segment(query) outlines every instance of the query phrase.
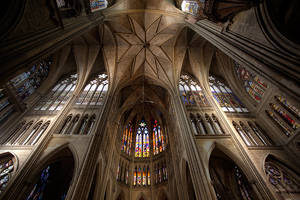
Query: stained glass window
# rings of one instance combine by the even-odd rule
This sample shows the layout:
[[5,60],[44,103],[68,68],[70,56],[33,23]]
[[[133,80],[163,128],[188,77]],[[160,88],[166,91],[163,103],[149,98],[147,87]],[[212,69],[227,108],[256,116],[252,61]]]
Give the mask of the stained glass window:
[[209,76],[209,83],[212,94],[215,99],[219,104],[224,112],[233,112],[239,113],[248,112],[248,110],[236,96],[228,86],[219,80],[212,76]]
[[239,125],[235,122],[233,122],[233,125],[240,136],[246,144],[247,146],[251,146],[253,144],[250,142],[250,138],[249,137]]
[[149,166],[148,165],[147,170],[148,176],[147,174],[148,178],[148,183],[147,183],[149,187],[151,184],[151,179]]
[[[300,188],[299,176],[298,176],[289,168],[279,161],[276,160],[271,157],[266,158],[265,167],[265,172],[269,181],[274,187],[273,187],[277,194],[283,197],[289,194],[288,196],[292,198],[294,194],[299,194]],[[297,195],[294,197],[296,198]]]
[[[193,15],[197,16],[201,5],[199,5],[198,1],[194,0],[183,0],[181,4],[181,7],[182,11],[186,12]],[[200,2],[204,3],[206,1],[204,0],[200,0]]]
[[6,94],[5,89],[1,89],[0,87],[0,124],[4,123],[15,110],[13,105],[11,103],[8,96]]
[[35,110],[46,111],[57,111],[61,110],[71,96],[74,90],[75,90],[77,79],[77,73],[66,78],[61,81],[55,86],[52,89],[48,94],[48,95],[41,99],[37,106],[33,109]]
[[134,178],[133,185],[136,186],[137,184],[137,167],[135,167],[133,178]]
[[300,113],[299,109],[286,100],[284,97],[280,96],[275,96],[275,99],[284,107],[297,118],[300,119]]
[[137,185],[139,185],[139,187],[142,183],[142,174],[141,169],[139,166],[137,173]]
[[252,197],[250,192],[249,185],[246,179],[239,168],[236,165],[234,169],[236,182],[237,182],[241,197],[242,197],[242,200],[253,200],[254,198]]
[[3,158],[0,160],[0,195],[2,194],[8,183],[12,176],[12,174],[14,170],[14,165],[13,158],[12,156],[8,156]]
[[195,105],[197,104],[201,106],[209,106],[209,104],[200,85],[195,79],[188,75],[181,75],[179,83],[179,88],[180,94],[182,101],[185,105]]
[[133,128],[131,122],[128,123],[130,124],[128,124],[123,132],[122,143],[121,150],[125,153],[129,155],[130,155],[131,151],[132,140]]
[[154,120],[153,131],[153,154],[155,155],[165,150],[165,140],[164,136],[163,131],[160,126],[157,120]]
[[300,127],[299,123],[298,123],[286,112],[277,105],[273,103],[270,103],[271,108],[283,119],[284,119],[287,124],[291,126],[290,127],[294,129],[295,130]]
[[107,8],[108,3],[107,0],[90,0],[90,5],[92,13],[93,12]]
[[284,122],[279,119],[274,113],[268,110],[266,110],[267,115],[280,127],[285,134],[285,135],[289,137],[290,136],[292,132],[288,126],[284,124]]
[[104,96],[105,98],[108,88],[108,77],[106,74],[102,74],[100,75],[99,75],[93,80],[88,84],[86,86],[82,92],[81,93],[76,102],[76,105],[85,105],[92,106],[99,105],[103,105],[104,101]]
[[143,120],[142,120],[137,130],[136,139],[135,156],[136,157],[149,157],[150,152],[149,135],[148,128],[146,122]]
[[238,77],[242,82],[244,87],[248,93],[253,99],[259,103],[262,99],[264,94],[269,87],[258,75],[254,75],[256,74],[250,72],[244,67],[235,62],[235,67]]
[[36,89],[40,87],[41,83],[45,80],[48,75],[49,68],[52,62],[52,59],[48,58],[48,59],[43,60],[36,64],[32,66],[30,70],[19,75],[10,80],[9,82],[11,85],[15,90],[17,94],[21,99],[25,99],[31,95]]

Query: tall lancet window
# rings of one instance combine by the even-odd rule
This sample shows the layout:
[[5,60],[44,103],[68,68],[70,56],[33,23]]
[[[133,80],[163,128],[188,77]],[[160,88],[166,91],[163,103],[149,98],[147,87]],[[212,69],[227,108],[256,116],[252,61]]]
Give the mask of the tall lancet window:
[[62,109],[66,103],[69,98],[70,98],[72,94],[75,89],[77,80],[77,74],[74,74],[60,81],[57,85],[52,88],[48,95],[45,96],[38,104],[34,109],[34,110],[47,111],[58,111]]
[[76,102],[76,105],[81,105],[96,106],[103,105],[104,101],[104,98],[108,90],[108,77],[106,74],[103,74],[99,75],[93,80],[88,84],[86,86],[80,95]]
[[165,150],[165,139],[163,133],[163,131],[160,126],[157,120],[154,121],[153,130],[153,154],[155,155]]
[[179,87],[180,95],[182,100],[185,105],[195,105],[197,104],[201,106],[209,106],[209,104],[200,85],[195,79],[188,75],[184,74],[185,75],[181,75],[179,83]]
[[142,120],[137,129],[136,138],[135,153],[135,157],[149,157],[150,152],[149,139],[149,133],[147,125],[145,121],[143,120]]
[[209,83],[211,91],[214,97],[221,107],[224,112],[230,112],[235,113],[233,112],[240,113],[244,113],[249,112],[248,110],[243,104],[232,91],[229,87],[220,80],[219,80],[212,76],[209,76]]
[[123,132],[122,143],[121,150],[125,153],[129,155],[131,154],[132,138],[133,132],[133,128],[131,122],[128,123],[130,124],[128,124]]

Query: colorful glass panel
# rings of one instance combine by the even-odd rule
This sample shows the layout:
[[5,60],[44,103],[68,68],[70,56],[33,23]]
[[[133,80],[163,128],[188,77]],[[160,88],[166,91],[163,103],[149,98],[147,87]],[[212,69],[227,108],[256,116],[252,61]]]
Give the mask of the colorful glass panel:
[[187,12],[188,13],[196,16],[197,14],[198,16],[199,8],[200,7],[198,3],[198,2],[194,0],[195,1],[191,0],[184,0],[183,2],[182,0],[181,8],[183,12]]
[[285,135],[289,137],[291,134],[291,132],[289,128],[276,116],[275,115],[273,112],[266,110],[267,115],[280,127],[285,134]]
[[199,83],[189,75],[181,75],[179,83],[179,91],[181,96],[182,102],[186,105],[193,105],[208,106],[209,104]]
[[213,96],[219,104],[224,112],[236,112],[238,113],[249,112],[248,110],[236,96],[229,87],[222,82],[218,80],[212,76],[209,76],[209,83],[211,91]]
[[123,132],[122,144],[121,149],[123,152],[129,155],[130,155],[131,151],[132,137],[132,125],[129,121],[129,124],[128,124]]
[[300,127],[299,123],[298,123],[287,113],[277,105],[273,103],[270,103],[271,108],[277,113],[281,116],[282,120],[283,118],[287,124],[288,124],[295,130]]
[[3,193],[3,192],[7,185],[12,175],[14,168],[14,163],[12,158],[5,158],[0,161],[0,194]]
[[244,87],[248,93],[253,99],[259,103],[262,99],[264,94],[269,87],[264,81],[262,81],[260,77],[250,72],[244,67],[243,67],[237,63],[235,63],[235,66],[238,77],[242,82]]
[[135,157],[149,157],[150,155],[150,148],[149,133],[146,122],[143,120],[142,120],[137,130],[136,139]]
[[108,3],[107,0],[90,0],[90,7],[92,12],[93,12],[107,8]]
[[137,177],[137,185],[141,185],[142,183],[142,175],[141,168],[138,168]]
[[299,109],[295,107],[296,106],[290,104],[290,102],[289,102],[284,98],[281,96],[275,96],[275,99],[284,107],[296,117],[299,119],[300,119],[300,113]]
[[153,131],[153,154],[155,155],[165,150],[165,139],[161,128],[157,120],[154,120]]

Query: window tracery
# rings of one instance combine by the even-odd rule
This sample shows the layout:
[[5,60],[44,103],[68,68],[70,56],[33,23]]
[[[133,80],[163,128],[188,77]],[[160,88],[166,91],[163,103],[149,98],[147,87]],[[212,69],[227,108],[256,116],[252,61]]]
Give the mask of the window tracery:
[[156,155],[159,153],[163,152],[165,149],[165,141],[163,131],[160,126],[157,120],[154,120],[153,131],[153,154]]
[[256,102],[260,103],[263,97],[263,96],[269,87],[259,76],[247,70],[247,69],[236,62],[235,63],[235,69],[238,77],[243,84],[243,86],[247,92]]
[[134,186],[149,186],[151,185],[151,181],[150,170],[149,166],[147,164],[145,165],[139,165],[134,168],[133,185]]
[[205,5],[203,5],[205,1],[206,0],[198,0],[200,1],[194,0],[183,0],[181,4],[181,10],[184,12],[188,13],[192,15],[197,16],[199,15],[199,10]]
[[108,4],[107,0],[90,0],[90,5],[92,13],[93,12],[107,8]]
[[77,74],[74,74],[62,80],[52,88],[48,95],[41,99],[37,106],[33,110],[40,111],[58,111],[62,109],[72,94],[75,89],[77,80]]
[[135,153],[135,157],[139,157],[140,158],[145,157],[149,157],[150,153],[150,147],[149,134],[148,127],[145,121],[143,119],[140,123],[138,128],[137,129],[136,138]]
[[122,144],[121,150],[125,153],[129,155],[131,154],[132,139],[133,133],[133,129],[132,124],[130,121],[129,123],[126,127],[123,133]]
[[11,178],[14,170],[14,160],[13,156],[5,156],[0,159],[0,195],[2,194]]
[[282,197],[287,196],[292,197],[294,193],[299,195],[300,191],[300,186],[299,177],[294,173],[287,167],[282,164],[282,163],[271,157],[267,157],[265,164],[265,172],[268,180],[271,184],[276,192],[277,193]]
[[298,108],[293,105],[283,97],[281,96],[275,96],[275,99],[285,108],[296,117],[299,119],[300,119],[300,112]]
[[228,86],[219,80],[212,76],[209,76],[209,83],[211,91],[213,95],[213,96],[219,104],[224,112],[241,113],[245,113],[249,112],[248,110],[236,96]]
[[200,106],[209,106],[209,104],[202,88],[198,82],[195,79],[188,75],[184,74],[182,74],[180,78],[179,85],[179,90],[182,101],[185,105],[189,105],[190,106],[198,104]]
[[244,131],[237,123],[233,121],[233,123],[232,121],[234,127],[247,146],[252,146],[252,142],[251,144],[249,136],[244,132]]
[[76,106],[77,105],[84,106],[82,105],[91,106],[96,106],[103,105],[104,101],[104,98],[108,90],[108,76],[105,74],[99,74],[94,80],[90,81],[90,83],[86,85],[84,89],[81,93],[79,97],[76,102]]
[[155,181],[155,185],[160,184],[168,180],[168,174],[167,170],[166,161],[165,160],[155,163],[154,167]]

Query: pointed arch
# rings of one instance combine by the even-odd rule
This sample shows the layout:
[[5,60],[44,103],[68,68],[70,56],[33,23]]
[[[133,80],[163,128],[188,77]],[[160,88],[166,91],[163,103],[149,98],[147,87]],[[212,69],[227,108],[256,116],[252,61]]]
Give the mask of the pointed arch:
[[17,157],[12,154],[13,153],[8,152],[0,154],[0,175],[1,173],[0,181],[1,185],[0,186],[0,195],[2,194],[9,182],[12,177],[18,166],[18,164]]

